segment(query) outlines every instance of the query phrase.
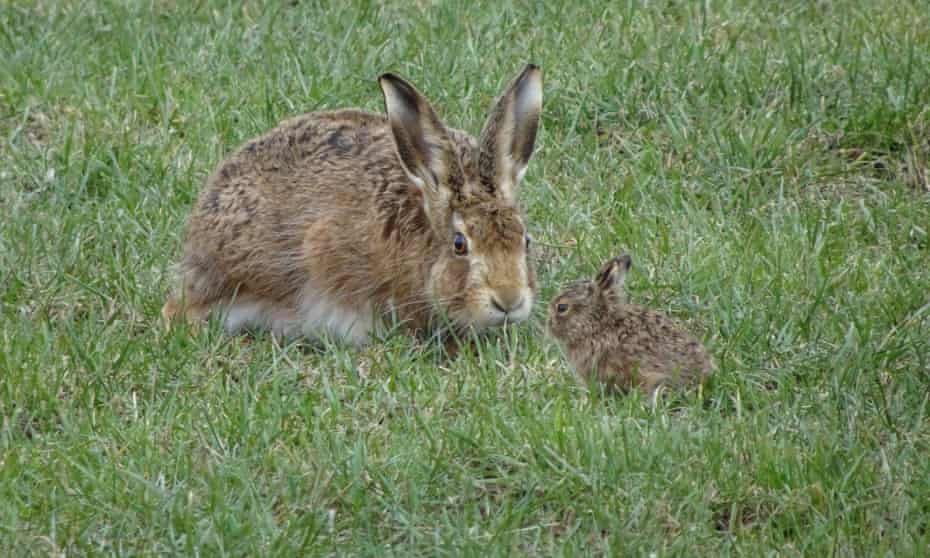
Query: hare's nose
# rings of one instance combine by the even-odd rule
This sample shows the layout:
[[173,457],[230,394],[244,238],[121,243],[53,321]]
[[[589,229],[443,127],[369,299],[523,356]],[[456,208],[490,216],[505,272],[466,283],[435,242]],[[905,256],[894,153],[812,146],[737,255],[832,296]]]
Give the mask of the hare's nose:
[[506,289],[498,289],[491,298],[491,302],[495,309],[505,314],[512,312],[521,307],[524,301],[523,294],[519,288],[508,288]]

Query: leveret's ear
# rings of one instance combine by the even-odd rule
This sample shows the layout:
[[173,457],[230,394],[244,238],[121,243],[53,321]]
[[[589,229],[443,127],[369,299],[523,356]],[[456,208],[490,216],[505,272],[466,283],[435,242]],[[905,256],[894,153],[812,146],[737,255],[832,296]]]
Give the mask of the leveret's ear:
[[427,213],[435,215],[436,211],[448,207],[448,201],[452,195],[460,195],[465,180],[456,154],[452,148],[445,128],[426,99],[410,84],[394,74],[386,73],[379,77],[379,84],[383,92],[386,111],[396,146],[398,157],[409,178],[424,192],[427,204]]
[[632,258],[627,254],[614,258],[605,263],[595,278],[595,283],[599,291],[609,298],[618,301],[625,300],[626,295],[624,290],[625,278],[632,264]]
[[511,83],[497,102],[484,127],[479,142],[479,175],[484,188],[511,202],[515,200],[518,188],[533,152],[542,106],[542,73],[538,66],[530,64]]

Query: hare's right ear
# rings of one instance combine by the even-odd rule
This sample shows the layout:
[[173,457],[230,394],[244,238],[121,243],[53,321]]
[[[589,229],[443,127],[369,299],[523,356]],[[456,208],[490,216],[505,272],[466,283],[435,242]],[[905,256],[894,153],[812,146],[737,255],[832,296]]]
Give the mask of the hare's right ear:
[[632,259],[630,255],[626,254],[614,258],[604,264],[594,280],[598,290],[611,300],[622,301],[626,299],[624,287],[625,279],[626,275],[632,264]]
[[519,186],[533,152],[542,108],[542,75],[539,66],[529,64],[513,81],[498,100],[485,125],[479,140],[479,173],[483,188],[510,202],[515,200]]
[[383,92],[386,111],[396,146],[398,157],[409,178],[424,192],[427,202],[427,213],[432,214],[447,207],[450,197],[461,194],[464,183],[464,176],[456,154],[452,148],[446,129],[424,96],[405,80],[391,73],[379,76],[379,84]]

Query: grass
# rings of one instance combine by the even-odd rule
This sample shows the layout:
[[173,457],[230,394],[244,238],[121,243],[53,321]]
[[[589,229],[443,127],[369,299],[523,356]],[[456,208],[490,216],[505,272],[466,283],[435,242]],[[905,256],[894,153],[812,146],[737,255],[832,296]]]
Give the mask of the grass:
[[[700,3],[585,0],[570,3],[342,2],[0,2],[0,555],[685,555],[924,555],[930,546],[930,187],[930,17],[923,2],[708,0]],[[225,336],[214,327],[198,332],[161,329],[159,316],[188,211],[203,180],[225,153],[289,115],[342,105],[382,110],[375,77],[387,69],[406,75],[430,97],[447,122],[476,132],[494,95],[529,60],[545,68],[544,129],[521,196],[540,244],[541,305],[565,282],[590,273],[606,258],[625,248],[635,256],[632,298],[675,315],[704,337],[721,370],[700,395],[669,398],[653,409],[639,397],[613,398],[583,392],[535,322],[488,336],[454,362],[400,334],[359,351]]]

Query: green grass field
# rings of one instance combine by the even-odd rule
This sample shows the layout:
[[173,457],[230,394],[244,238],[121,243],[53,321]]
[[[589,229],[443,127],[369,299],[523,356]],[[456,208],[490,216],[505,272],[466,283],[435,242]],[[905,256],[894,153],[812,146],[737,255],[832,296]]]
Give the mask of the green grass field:
[[[518,2],[176,2],[0,1],[0,555],[334,555],[927,556],[930,539],[930,12],[924,1],[851,0],[767,2],[762,0]],[[453,362],[403,334],[358,350],[223,335],[217,324],[200,331],[162,329],[158,312],[170,287],[186,216],[207,173],[239,143],[298,113],[344,106],[383,110],[375,77],[388,70],[403,74],[429,96],[447,123],[477,132],[496,93],[529,60],[545,69],[544,127],[522,193],[537,242],[541,290],[534,321],[487,336]],[[624,249],[635,255],[630,296],[679,318],[704,339],[721,368],[704,393],[666,398],[653,410],[644,398],[591,395],[575,383],[559,350],[542,336],[543,305],[564,282],[591,274],[604,259]]]

